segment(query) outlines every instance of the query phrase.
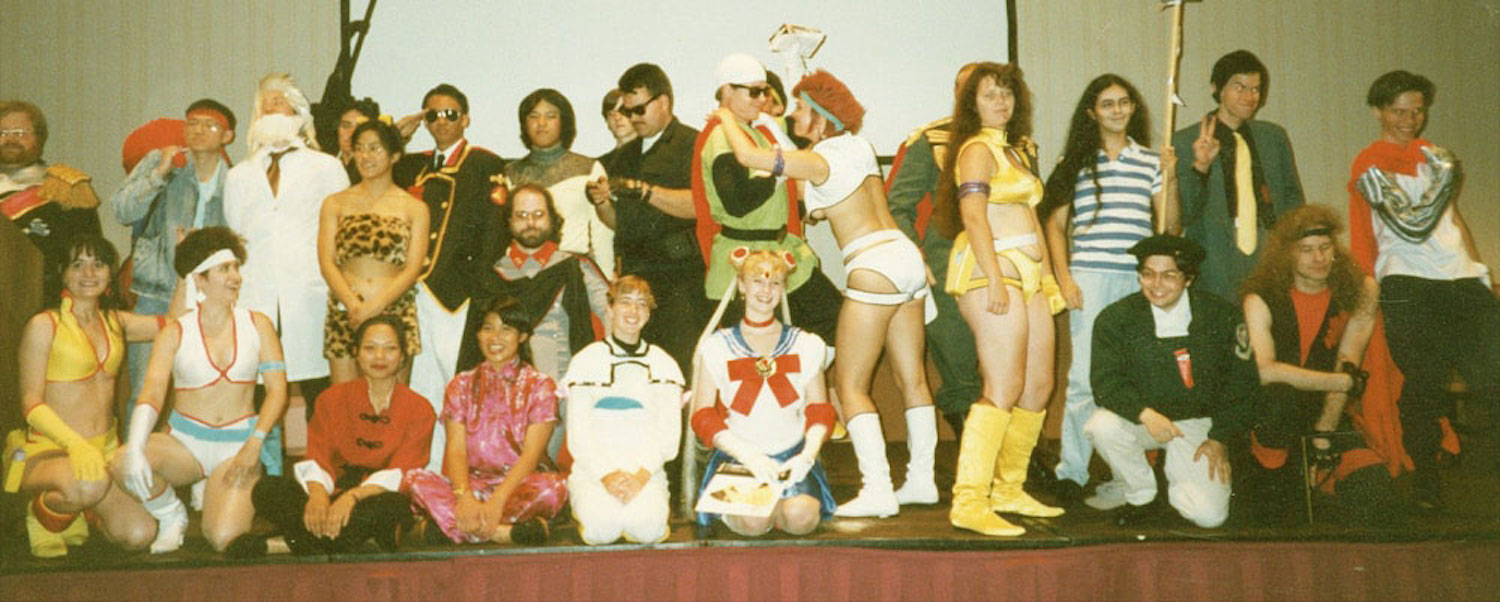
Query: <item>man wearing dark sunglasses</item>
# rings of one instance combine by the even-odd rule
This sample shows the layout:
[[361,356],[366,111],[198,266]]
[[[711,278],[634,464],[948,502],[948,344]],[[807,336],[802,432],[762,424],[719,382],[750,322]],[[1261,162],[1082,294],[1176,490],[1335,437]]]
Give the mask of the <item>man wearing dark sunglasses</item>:
[[728,256],[736,248],[779,250],[794,257],[796,266],[786,281],[792,323],[832,342],[842,295],[820,270],[817,256],[801,236],[786,186],[779,182],[780,168],[771,172],[753,171],[739,164],[721,127],[739,127],[761,149],[781,149],[769,135],[751,125],[760,115],[770,91],[762,63],[747,54],[732,54],[721,61],[716,72],[718,106],[733,114],[735,123],[724,123],[713,117],[699,138],[694,160],[694,201],[700,216],[698,227],[699,244],[709,259],[704,291],[710,299],[721,299],[736,279]]
[[647,281],[656,296],[658,315],[672,317],[647,323],[644,336],[666,350],[686,373],[690,368],[694,345],[711,308],[703,294],[704,261],[694,237],[695,216],[691,192],[691,156],[698,131],[679,122],[672,113],[674,98],[670,81],[658,65],[643,63],[630,67],[617,81],[622,94],[618,110],[628,118],[638,137],[615,150],[603,163],[609,178],[597,178],[586,189],[602,222],[615,228],[615,254],[620,264],[620,275],[636,275]]
[[[503,173],[504,161],[489,150],[469,144],[463,135],[470,122],[467,95],[446,82],[431,89],[423,98],[423,112],[405,117],[398,126],[407,137],[422,122],[433,139],[435,148],[424,152],[404,154],[392,170],[395,182],[428,205],[432,225],[426,261],[416,289],[422,351],[412,359],[411,387],[440,410],[445,385],[455,372],[466,315],[464,308],[470,298],[470,269],[489,267],[499,248],[497,233],[502,231],[503,223],[499,208],[507,201],[508,187]],[[439,465],[446,440],[442,428],[434,432],[429,469]]]

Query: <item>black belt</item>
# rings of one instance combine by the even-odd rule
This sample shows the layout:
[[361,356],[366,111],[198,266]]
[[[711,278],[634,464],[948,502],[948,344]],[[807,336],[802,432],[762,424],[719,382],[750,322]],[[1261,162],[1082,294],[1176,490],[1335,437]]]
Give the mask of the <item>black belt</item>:
[[781,241],[786,237],[786,228],[763,230],[747,230],[739,229],[727,226],[721,226],[721,233],[730,238],[743,241]]

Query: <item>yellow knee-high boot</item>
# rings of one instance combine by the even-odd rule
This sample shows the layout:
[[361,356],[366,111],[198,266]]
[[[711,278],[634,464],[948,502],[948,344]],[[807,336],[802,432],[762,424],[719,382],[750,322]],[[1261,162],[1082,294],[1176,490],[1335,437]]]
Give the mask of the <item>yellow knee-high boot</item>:
[[996,512],[1017,514],[1034,517],[1055,517],[1065,513],[1062,508],[1045,505],[1025,492],[1023,486],[1026,480],[1028,464],[1044,423],[1046,411],[1036,412],[1017,407],[1010,411],[1011,417],[997,459],[994,479],[989,497],[990,509]]
[[993,536],[1018,536],[1026,530],[1001,518],[990,510],[988,495],[1002,441],[1012,414],[982,400],[972,405],[964,427],[957,464],[950,517],[950,522],[953,526]]
[[46,506],[42,499],[45,493],[37,495],[27,506],[26,525],[32,555],[39,558],[51,558],[67,555],[67,545],[80,545],[87,538],[88,532],[87,524],[81,513],[60,513]]

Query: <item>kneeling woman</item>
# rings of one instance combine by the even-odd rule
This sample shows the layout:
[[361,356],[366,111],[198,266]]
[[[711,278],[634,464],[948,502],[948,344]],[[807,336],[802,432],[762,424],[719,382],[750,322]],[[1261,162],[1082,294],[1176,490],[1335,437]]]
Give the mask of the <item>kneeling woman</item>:
[[[407,361],[408,334],[400,317],[381,314],[364,321],[352,337],[360,378],[332,386],[319,396],[308,432],[306,459],[293,466],[295,477],[266,478],[256,485],[253,496],[256,512],[278,526],[293,554],[352,551],[372,537],[383,551],[394,551],[398,533],[413,522],[408,499],[399,491],[405,473],[426,466],[435,417],[429,403],[397,379]],[[264,537],[245,535],[230,550],[232,556],[255,556],[265,553]]]
[[147,341],[159,331],[159,319],[120,311],[111,289],[117,258],[114,247],[100,236],[86,236],[71,243],[66,254],[67,263],[48,266],[50,274],[60,274],[63,292],[57,306],[31,317],[23,331],[19,353],[19,375],[23,414],[29,429],[11,431],[5,444],[5,491],[31,497],[25,520],[32,554],[40,558],[66,555],[68,544],[80,545],[89,534],[82,511],[92,511],[109,539],[131,549],[143,547],[151,541],[150,519],[128,495],[113,484],[105,469],[106,459],[118,446],[112,409],[117,376],[125,354],[125,341]]
[[[930,299],[928,276],[920,251],[898,228],[889,211],[876,155],[870,143],[858,135],[864,110],[843,83],[824,70],[804,77],[792,91],[800,99],[794,115],[794,133],[815,143],[810,151],[757,148],[741,129],[724,129],[738,161],[746,166],[807,181],[806,202],[810,220],[829,219],[848,273],[848,285],[839,318],[835,380],[864,483],[857,498],[839,505],[837,516],[889,516],[899,513],[899,504],[933,504],[939,501],[932,468],[937,437],[935,408],[925,377],[924,352],[924,305],[937,315]],[[905,402],[910,458],[905,485],[893,492],[880,419],[869,393],[872,376],[883,350],[889,350],[895,376]],[[720,118],[727,124],[732,116],[722,107]]]
[[497,297],[484,308],[482,324],[473,343],[485,359],[474,369],[457,374],[447,387],[441,417],[446,436],[443,476],[426,470],[408,472],[405,484],[416,505],[422,508],[449,539],[458,543],[505,542],[538,545],[547,539],[547,521],[557,515],[567,499],[565,477],[555,470],[545,456],[546,446],[557,421],[557,398],[554,381],[531,365],[526,343],[531,335],[531,323],[523,307],[513,298]]
[[[202,529],[211,546],[219,552],[250,528],[254,515],[251,493],[263,470],[279,475],[281,458],[279,441],[265,439],[282,416],[286,403],[286,371],[280,341],[270,320],[263,314],[235,307],[241,284],[240,268],[247,256],[240,238],[228,228],[214,227],[191,232],[177,247],[175,269],[185,280],[186,300],[197,306],[168,326],[156,338],[138,403],[132,411],[126,445],[117,469],[125,486],[142,501],[159,526],[150,551],[158,553],[179,549],[188,524],[188,514],[173,489],[193,484],[193,504],[203,510]],[[167,394],[169,379],[174,387],[174,409],[167,418],[168,433],[151,433]],[[267,393],[259,412],[255,411],[255,387],[259,375]]]
[[785,297],[786,276],[794,266],[791,254],[765,250],[749,252],[741,247],[730,254],[738,272],[737,287],[745,302],[743,322],[717,331],[701,340],[695,358],[692,425],[699,438],[714,451],[705,470],[704,489],[721,465],[732,461],[744,467],[761,483],[782,483],[781,498],[768,518],[698,513],[698,525],[709,526],[716,517],[740,535],[760,536],[775,528],[795,535],[810,533],[822,519],[831,518],[836,507],[817,456],[836,417],[826,398],[824,371],[827,346],[818,336],[778,321],[774,312]]

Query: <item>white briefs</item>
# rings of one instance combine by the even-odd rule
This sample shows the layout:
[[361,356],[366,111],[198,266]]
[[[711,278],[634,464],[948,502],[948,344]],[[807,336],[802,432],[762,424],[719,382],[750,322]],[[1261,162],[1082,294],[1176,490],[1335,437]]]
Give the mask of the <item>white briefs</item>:
[[845,289],[845,296],[856,301],[877,305],[900,305],[914,299],[926,299],[925,321],[930,323],[936,315],[936,306],[931,297],[925,265],[920,250],[899,230],[890,229],[871,232],[857,238],[841,248],[845,261],[846,274],[858,269],[871,270],[886,278],[896,287],[898,292],[890,293],[864,291],[849,287]]

